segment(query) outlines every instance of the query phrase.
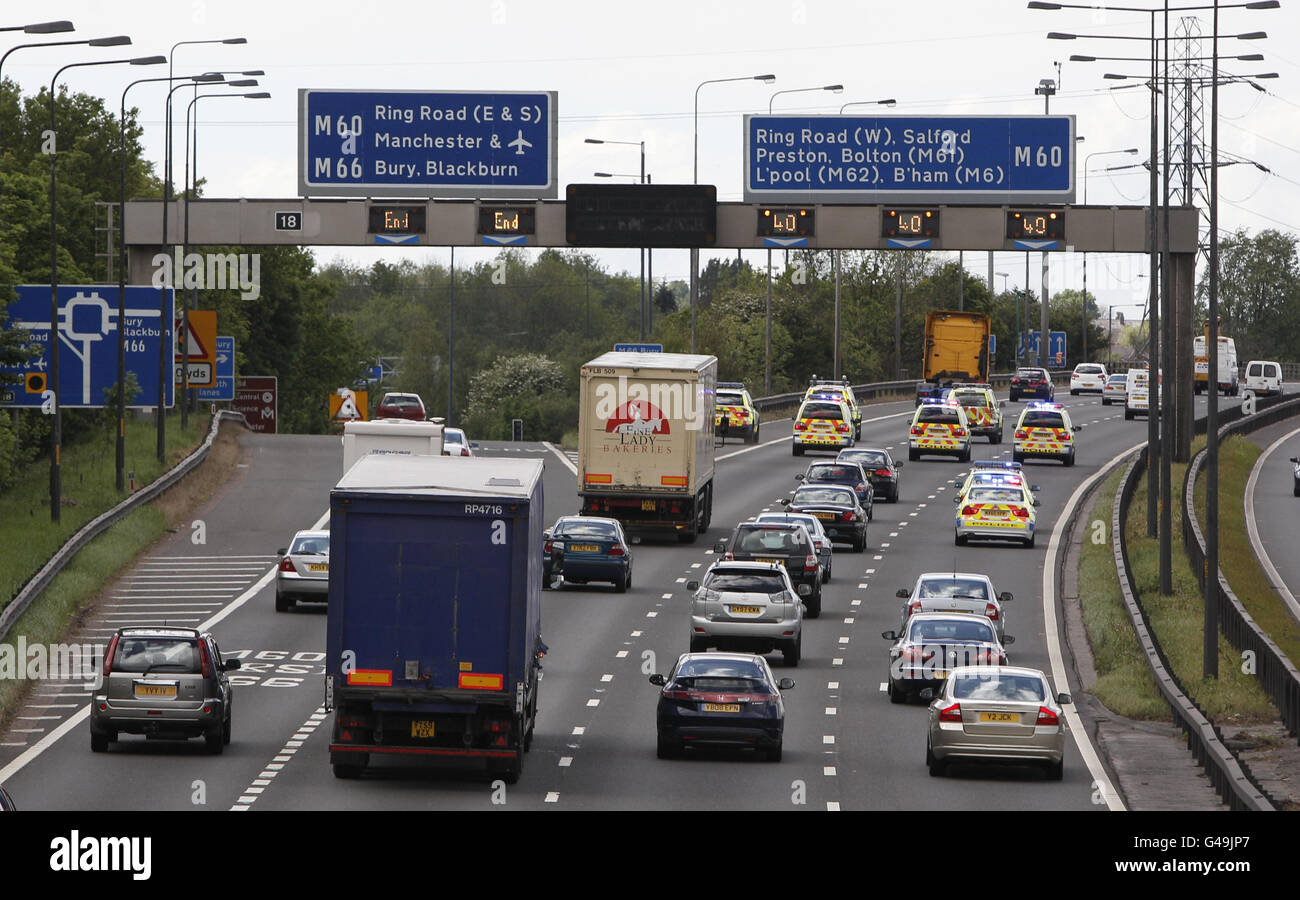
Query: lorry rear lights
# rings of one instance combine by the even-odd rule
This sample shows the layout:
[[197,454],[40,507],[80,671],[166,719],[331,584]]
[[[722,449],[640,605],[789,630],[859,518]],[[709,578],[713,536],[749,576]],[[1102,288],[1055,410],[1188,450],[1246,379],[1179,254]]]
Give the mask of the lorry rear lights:
[[462,689],[491,690],[499,691],[504,689],[504,675],[495,673],[491,674],[463,672],[458,674],[458,687]]
[[661,476],[661,484],[666,486],[685,487],[687,486],[687,478],[684,476]]
[[587,483],[592,484],[612,484],[612,474],[596,474],[588,473],[586,476]]
[[391,686],[393,682],[392,670],[377,670],[357,669],[347,673],[347,684],[352,685],[383,686]]

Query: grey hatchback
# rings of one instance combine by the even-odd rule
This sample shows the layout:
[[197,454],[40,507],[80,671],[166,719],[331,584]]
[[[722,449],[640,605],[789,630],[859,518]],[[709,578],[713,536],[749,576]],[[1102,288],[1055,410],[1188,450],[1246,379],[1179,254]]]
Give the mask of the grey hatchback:
[[189,628],[169,626],[118,628],[105,653],[102,675],[92,701],[90,723],[92,752],[104,752],[120,733],[141,734],[150,739],[186,739],[203,736],[208,753],[219,754],[231,738],[232,688],[226,673],[241,668],[239,659],[223,660],[212,635]]

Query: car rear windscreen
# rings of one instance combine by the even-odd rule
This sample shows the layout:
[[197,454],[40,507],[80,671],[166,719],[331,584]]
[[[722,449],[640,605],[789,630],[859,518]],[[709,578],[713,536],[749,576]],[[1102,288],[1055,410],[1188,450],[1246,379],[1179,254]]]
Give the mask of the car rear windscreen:
[[738,572],[716,571],[705,578],[704,587],[715,592],[734,592],[766,594],[770,595],[784,592],[785,583],[779,575],[762,572]]
[[1045,698],[1042,679],[1037,676],[987,672],[956,675],[953,682],[953,697],[960,699],[983,700],[1000,700],[1042,702]]
[[195,674],[200,672],[200,657],[197,642],[183,638],[161,637],[133,637],[123,636],[117,645],[112,664],[112,671],[140,673],[151,672],[163,672]]

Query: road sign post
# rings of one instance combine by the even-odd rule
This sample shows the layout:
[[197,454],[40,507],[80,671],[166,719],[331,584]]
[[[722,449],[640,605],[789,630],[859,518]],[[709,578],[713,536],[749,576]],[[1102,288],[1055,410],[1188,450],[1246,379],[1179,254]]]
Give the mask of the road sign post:
[[[118,285],[62,285],[58,292],[58,328],[61,351],[72,354],[71,364],[61,365],[57,395],[60,407],[102,408],[116,403],[104,393],[117,383]],[[173,291],[147,286],[126,287],[124,337],[125,371],[134,375],[140,391],[129,405],[133,408],[154,408],[158,392],[158,355],[172,339]],[[40,407],[45,402],[50,374],[50,287],[46,285],[23,285],[15,288],[19,298],[7,308],[9,316],[4,328],[29,332],[29,343],[41,350],[37,356],[24,365],[5,369],[21,377],[23,384],[0,387],[0,406]],[[175,402],[171,384],[166,386],[165,403],[169,407]],[[160,304],[168,308],[166,323],[160,329]]]

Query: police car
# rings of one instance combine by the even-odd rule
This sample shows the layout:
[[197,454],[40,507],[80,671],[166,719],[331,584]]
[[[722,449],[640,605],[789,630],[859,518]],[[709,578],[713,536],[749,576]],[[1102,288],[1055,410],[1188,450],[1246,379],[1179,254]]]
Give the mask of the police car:
[[[981,460],[973,463],[971,469],[965,476],[954,481],[952,486],[957,489],[957,496],[953,501],[958,503],[971,487],[977,485],[1021,485],[1026,483],[1023,474],[1023,465],[1018,462],[991,460]],[[1030,491],[1039,491],[1038,485],[1030,485]]]
[[973,484],[957,504],[955,527],[955,545],[964,546],[970,538],[982,539],[1019,540],[1027,549],[1035,546],[1036,507],[1038,503],[1022,480],[1021,484]]
[[970,429],[964,409],[959,405],[943,401],[927,400],[916,408],[909,432],[909,460],[916,461],[924,454],[952,455],[963,461],[970,461]]
[[801,456],[806,449],[837,451],[854,445],[852,414],[846,403],[836,399],[805,399],[794,419],[792,441],[793,456]]
[[851,412],[852,418],[854,439],[858,440],[861,436],[861,410],[847,378],[837,382],[820,379],[814,374],[810,381],[810,385],[805,395],[805,399],[831,399],[843,401]]
[[1001,444],[1003,436],[1003,415],[1001,410],[1005,405],[1005,401],[999,401],[995,399],[991,386],[987,384],[955,384],[945,397],[947,401],[961,406],[966,414],[971,434],[987,436],[991,444]]
[[747,443],[758,443],[760,431],[760,416],[744,383],[719,382],[716,389],[714,426],[716,435],[721,436],[725,442],[727,436],[739,436]]
[[1075,434],[1081,427],[1072,425],[1068,412],[1061,404],[1053,402],[1030,402],[1021,413],[1013,435],[1013,461],[1020,462],[1029,457],[1041,457],[1061,460],[1065,466],[1073,466],[1075,459]]

